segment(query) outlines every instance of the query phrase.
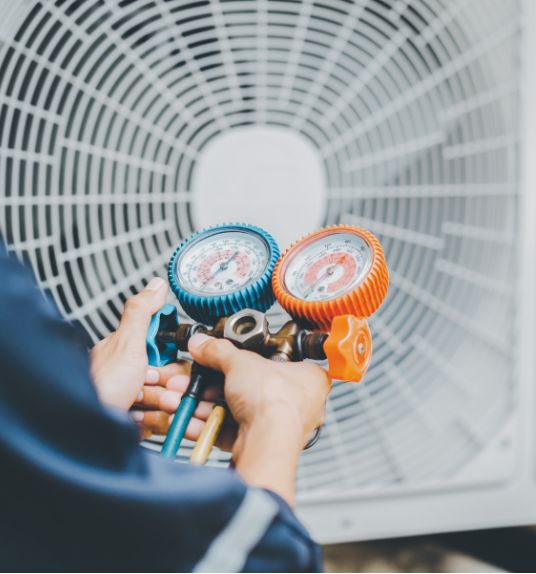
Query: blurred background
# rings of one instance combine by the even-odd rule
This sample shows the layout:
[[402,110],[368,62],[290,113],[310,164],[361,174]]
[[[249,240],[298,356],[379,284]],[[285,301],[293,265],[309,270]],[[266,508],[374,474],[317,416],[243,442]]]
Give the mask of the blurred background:
[[[116,327],[124,301],[156,273],[165,276],[165,264],[181,239],[208,225],[234,221],[258,224],[273,233],[283,249],[303,234],[328,224],[349,223],[368,228],[380,238],[391,270],[391,285],[387,301],[371,321],[374,343],[373,363],[363,384],[335,384],[328,407],[326,428],[318,445],[304,455],[299,478],[299,512],[316,537],[325,544],[329,570],[384,569],[452,571],[470,567],[456,558],[465,554],[506,569],[521,568],[492,551],[505,546],[520,561],[532,543],[532,531],[503,528],[536,523],[534,353],[535,231],[534,164],[536,116],[532,110],[536,89],[528,58],[536,48],[536,3],[531,0],[42,0],[0,1],[0,230],[10,250],[32,266],[41,288],[53,298],[68,320],[79,323],[94,342]],[[417,535],[428,538],[359,544],[354,542]],[[449,538],[436,533],[500,528]],[[269,316],[274,325],[286,318],[276,307]]]

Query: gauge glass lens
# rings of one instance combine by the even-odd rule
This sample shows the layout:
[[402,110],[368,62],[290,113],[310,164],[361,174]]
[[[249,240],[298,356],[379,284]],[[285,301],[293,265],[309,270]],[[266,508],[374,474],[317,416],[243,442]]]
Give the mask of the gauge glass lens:
[[258,234],[239,231],[217,231],[213,234],[200,236],[184,249],[178,258],[175,271],[178,282],[181,288],[195,294],[212,296],[228,294],[246,287],[257,280],[265,270],[269,257],[268,245]]
[[366,276],[372,266],[372,254],[370,246],[360,235],[345,232],[331,232],[323,236],[317,237],[297,249],[289,261],[284,272],[284,283],[288,292],[296,298],[309,301],[321,301],[336,298],[354,289]]

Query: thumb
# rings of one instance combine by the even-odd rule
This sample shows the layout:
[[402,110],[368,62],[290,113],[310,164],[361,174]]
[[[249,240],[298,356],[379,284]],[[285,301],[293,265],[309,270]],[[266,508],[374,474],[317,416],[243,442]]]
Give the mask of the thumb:
[[204,334],[199,333],[191,337],[188,344],[188,349],[192,357],[195,361],[203,366],[223,372],[225,375],[230,369],[232,364],[240,354],[239,350],[228,340],[214,338]]
[[168,290],[166,282],[159,277],[155,277],[149,283],[141,292],[127,299],[118,330],[120,337],[134,341],[138,339],[145,341],[147,331],[152,315],[162,308],[165,303]]

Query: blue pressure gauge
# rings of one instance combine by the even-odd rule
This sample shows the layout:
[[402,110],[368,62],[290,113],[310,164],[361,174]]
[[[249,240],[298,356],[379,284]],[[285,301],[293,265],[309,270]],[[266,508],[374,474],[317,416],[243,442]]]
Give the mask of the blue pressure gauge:
[[168,272],[170,286],[185,311],[192,319],[207,324],[214,324],[221,316],[227,316],[246,308],[256,309],[262,312],[266,311],[275,301],[271,286],[271,276],[280,254],[278,246],[270,234],[255,226],[244,224],[230,224],[208,228],[193,235],[184,241],[174,253],[169,263]]

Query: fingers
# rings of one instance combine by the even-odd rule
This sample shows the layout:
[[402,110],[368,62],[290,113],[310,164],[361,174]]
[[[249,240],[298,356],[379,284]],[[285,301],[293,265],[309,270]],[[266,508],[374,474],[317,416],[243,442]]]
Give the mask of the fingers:
[[[167,390],[164,388],[157,386],[145,386],[138,397],[138,400],[136,404],[144,407],[148,409],[158,410],[170,413],[174,413],[179,404],[182,394]],[[162,408],[165,406],[170,406],[173,408]],[[168,400],[167,395],[170,395],[172,398]]]
[[[168,390],[164,391],[159,398],[159,403],[157,408],[171,414],[175,413],[181,401],[186,385],[181,385],[181,389]],[[210,410],[212,407],[214,402],[218,397],[219,393],[216,388],[208,388],[203,395],[203,399],[200,403],[196,411],[196,416],[199,414],[200,418],[204,418],[206,411],[202,409],[204,404],[210,405]]]
[[[157,385],[145,385],[137,396],[136,405],[141,406],[147,409],[154,409],[163,411],[171,414],[175,412],[186,389],[189,383],[189,377],[185,375],[176,375],[168,380],[166,387],[162,387]],[[218,398],[220,391],[218,386],[209,386],[203,395],[204,401],[214,401]]]
[[166,386],[166,388],[173,391],[177,391],[182,394],[187,388],[189,384],[190,380],[190,375],[176,375],[168,379]]
[[[161,411],[170,414],[175,413],[180,403],[182,396],[182,392],[167,390],[160,387],[145,387],[143,390],[143,398],[136,404],[152,410]],[[196,411],[196,416],[199,415],[201,419],[209,415],[216,393],[212,392],[209,396],[205,395],[205,400],[201,401]]]
[[147,385],[159,385],[165,387],[170,379],[178,375],[185,375],[189,378],[191,370],[191,363],[187,361],[178,361],[162,367],[148,367],[144,384]]
[[193,359],[202,365],[225,373],[230,369],[231,363],[241,352],[229,341],[210,337],[204,334],[197,334],[189,339],[188,349]]
[[[231,452],[237,437],[238,427],[232,420],[230,422],[226,421],[220,432],[217,440],[215,446],[224,451]],[[167,428],[165,427],[164,416],[159,419],[140,425],[140,438],[143,440],[151,438],[153,434],[164,435],[167,433]],[[190,422],[185,435],[188,440],[197,441],[204,427],[205,421],[194,417]],[[172,417],[168,417],[168,428],[170,424]]]
[[155,276],[141,292],[131,297],[127,300],[122,318],[117,332],[123,340],[134,343],[145,344],[146,333],[152,315],[162,308],[165,303],[168,289],[165,280]]
[[146,372],[145,380],[144,381],[144,385],[151,385],[158,384],[161,376],[159,370],[155,368],[148,368]]
[[131,411],[130,414],[132,419],[144,430],[157,434],[166,434],[169,426],[170,415],[160,411],[152,411],[148,412],[138,411]]
[[[167,384],[166,388],[171,391],[175,391],[182,395],[186,390],[190,381],[190,377],[180,375],[170,378]],[[222,393],[221,385],[217,383],[210,383],[209,381],[204,391],[202,397],[204,400],[213,401],[217,400]]]
[[[142,431],[148,431],[155,434],[162,435],[166,435],[173,419],[173,415],[160,411],[131,411],[131,418],[141,427]],[[201,402],[196,410],[187,430],[186,437],[192,440],[196,440],[200,433],[214,405],[205,401]]]

